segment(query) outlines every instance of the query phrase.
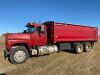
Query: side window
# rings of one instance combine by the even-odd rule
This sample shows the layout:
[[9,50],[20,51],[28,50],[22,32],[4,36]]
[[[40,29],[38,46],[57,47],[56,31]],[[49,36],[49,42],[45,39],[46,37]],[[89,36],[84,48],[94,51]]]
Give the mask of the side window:
[[41,30],[41,26],[37,26],[36,29],[37,32],[40,32]]
[[43,33],[44,31],[44,26],[38,26],[37,28],[36,26],[36,31],[40,33]]

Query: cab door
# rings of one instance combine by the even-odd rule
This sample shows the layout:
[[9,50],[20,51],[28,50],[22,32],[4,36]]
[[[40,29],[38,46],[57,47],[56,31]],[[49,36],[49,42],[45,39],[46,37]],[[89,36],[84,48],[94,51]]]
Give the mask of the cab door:
[[45,25],[44,27],[40,26],[36,26],[35,28],[35,32],[30,35],[31,37],[31,41],[33,46],[44,45],[48,44],[47,43],[47,33]]
[[37,34],[39,38],[38,39],[38,45],[46,45],[47,43],[47,34],[46,27],[43,25],[39,26],[36,27]]

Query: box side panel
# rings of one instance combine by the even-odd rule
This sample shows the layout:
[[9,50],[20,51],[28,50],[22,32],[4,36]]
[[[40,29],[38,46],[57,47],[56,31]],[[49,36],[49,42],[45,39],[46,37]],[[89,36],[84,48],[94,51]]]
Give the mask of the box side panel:
[[96,41],[97,39],[97,30],[94,28],[88,27],[84,26],[86,27],[82,26],[69,25],[65,24],[67,25],[54,25],[54,33],[53,42],[69,42],[74,41],[72,42],[77,41]]

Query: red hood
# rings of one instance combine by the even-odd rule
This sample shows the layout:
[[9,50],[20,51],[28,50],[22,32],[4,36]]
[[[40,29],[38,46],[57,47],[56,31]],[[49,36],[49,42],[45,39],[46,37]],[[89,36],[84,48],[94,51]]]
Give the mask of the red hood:
[[6,35],[6,39],[15,40],[25,40],[30,39],[30,34],[20,33],[7,33]]

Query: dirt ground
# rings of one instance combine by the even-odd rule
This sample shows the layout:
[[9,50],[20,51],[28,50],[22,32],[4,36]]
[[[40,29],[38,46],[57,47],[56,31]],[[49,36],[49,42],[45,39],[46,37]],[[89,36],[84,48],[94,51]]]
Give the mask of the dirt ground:
[[61,52],[48,55],[39,57],[37,58],[38,57],[29,58],[27,62],[23,64],[15,65],[10,63],[6,60],[4,59],[3,52],[4,47],[2,44],[0,47],[0,73],[6,73],[6,75],[100,75],[100,40],[95,46],[91,52],[87,53],[83,52],[82,54],[76,54],[68,52]]

